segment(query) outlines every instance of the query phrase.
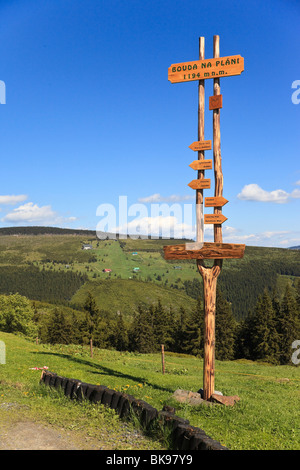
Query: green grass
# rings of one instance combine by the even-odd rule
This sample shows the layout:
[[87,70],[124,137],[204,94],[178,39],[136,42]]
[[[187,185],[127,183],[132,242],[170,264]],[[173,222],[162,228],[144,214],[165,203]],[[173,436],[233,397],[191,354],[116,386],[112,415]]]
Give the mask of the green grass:
[[[192,425],[202,428],[208,435],[230,449],[235,450],[300,450],[299,420],[299,401],[300,369],[295,366],[275,366],[248,361],[216,362],[216,379],[215,388],[225,395],[239,395],[240,401],[233,407],[226,407],[221,405],[192,407],[186,404],[179,404],[173,400],[172,395],[177,388],[194,391],[202,387],[203,364],[201,359],[166,353],[166,374],[161,373],[161,359],[159,354],[146,355],[95,349],[93,360],[90,358],[88,348],[75,345],[61,346],[36,345],[24,339],[8,334],[0,333],[0,339],[6,343],[6,365],[0,365],[0,379],[2,383],[0,393],[0,403],[15,399],[21,399],[36,415],[61,424],[80,426],[86,430],[85,407],[71,402],[63,407],[59,401],[43,396],[38,385],[40,372],[28,370],[32,367],[48,366],[50,370],[67,377],[74,378],[94,384],[102,384],[114,389],[126,392],[144,400],[160,410],[164,404],[175,406],[177,415],[189,420]],[[121,425],[117,417],[112,418],[112,412],[106,420],[114,429]],[[100,414],[90,410],[93,416],[92,421]],[[10,397],[12,389],[18,397]],[[156,440],[149,444],[159,446]],[[101,420],[106,415],[101,411]]]
[[[103,450],[158,450],[165,449],[164,436],[144,436],[138,428],[139,436],[135,432],[134,423],[122,421],[114,411],[99,404],[93,404],[87,401],[80,403],[67,398],[60,392],[40,384],[41,371],[35,370],[29,370],[33,367],[51,363],[53,368],[59,370],[64,361],[54,350],[52,354],[48,349],[46,355],[44,348],[18,337],[0,332],[0,340],[4,341],[6,346],[6,364],[0,364],[0,430],[10,425],[17,426],[18,422],[31,422],[48,425],[55,429],[73,433],[69,436],[77,449],[81,447],[90,438],[94,448],[99,444]],[[75,370],[75,374],[84,375],[84,371],[87,367],[83,366]],[[63,367],[66,376],[73,372],[71,367]],[[89,448],[87,443],[84,448]]]
[[165,288],[154,283],[145,282],[136,280],[114,279],[104,280],[94,280],[86,282],[76,293],[71,299],[71,303],[82,305],[85,301],[89,290],[94,297],[99,308],[113,314],[119,310],[123,313],[125,317],[132,318],[132,314],[139,304],[156,304],[159,298],[163,306],[167,308],[172,307],[173,311],[179,313],[180,307],[184,307],[187,311],[191,311],[196,308],[196,301],[181,291],[169,288]]

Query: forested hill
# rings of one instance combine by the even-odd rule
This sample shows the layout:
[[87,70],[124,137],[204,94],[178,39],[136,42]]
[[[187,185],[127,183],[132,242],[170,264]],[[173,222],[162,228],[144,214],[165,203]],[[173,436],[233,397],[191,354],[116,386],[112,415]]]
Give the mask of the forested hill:
[[22,227],[8,227],[0,228],[0,236],[11,235],[77,235],[96,236],[96,231],[91,230],[71,229],[54,227],[34,226],[26,226]]
[[[96,298],[101,306],[107,311],[111,305],[111,295],[106,292],[104,281],[108,279],[114,281],[115,297],[115,310],[124,310],[123,293],[131,295],[132,299],[127,298],[128,316],[132,310],[132,306],[138,299],[147,303],[151,297],[156,301],[157,284],[161,289],[159,297],[167,299],[170,288],[174,294],[184,294],[194,301],[203,294],[202,279],[198,272],[195,260],[165,261],[163,254],[163,247],[177,240],[153,239],[127,239],[107,240],[107,234],[100,240],[92,230],[76,230],[51,227],[14,227],[12,228],[0,228],[0,294],[18,293],[31,299],[56,303],[76,302],[76,304],[84,302],[87,283],[92,281]],[[259,295],[263,294],[265,288],[271,291],[278,287],[281,297],[288,282],[295,290],[300,276],[300,249],[290,249],[246,246],[244,259],[224,259],[223,268],[217,283],[226,298],[231,304],[233,313],[237,320],[243,320],[255,306]],[[134,292],[132,281],[139,281],[141,297]]]

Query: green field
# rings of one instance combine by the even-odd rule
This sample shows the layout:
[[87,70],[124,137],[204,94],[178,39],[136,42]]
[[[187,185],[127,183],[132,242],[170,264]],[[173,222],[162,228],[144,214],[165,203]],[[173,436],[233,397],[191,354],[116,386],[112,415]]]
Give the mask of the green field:
[[[172,395],[177,388],[196,391],[202,386],[202,360],[191,356],[187,357],[173,354],[166,354],[166,371],[163,376],[161,369],[161,359],[159,354],[146,355],[95,349],[93,360],[89,355],[88,349],[79,345],[59,346],[37,345],[19,337],[5,333],[0,333],[0,339],[6,344],[6,364],[0,364],[0,403],[16,402],[23,406],[26,411],[26,416],[41,422],[56,424],[62,427],[80,430],[82,436],[88,433],[94,436],[100,423],[105,424],[117,438],[120,421],[112,412],[108,413],[104,411],[103,406],[90,408],[47,393],[39,385],[40,372],[29,368],[48,366],[50,370],[64,376],[95,384],[102,384],[114,389],[126,392],[146,401],[159,410],[166,404],[175,406],[177,415],[189,420],[192,425],[202,428],[208,435],[230,449],[235,450],[300,450],[300,420],[299,415],[300,369],[294,366],[275,366],[247,361],[216,362],[216,389],[227,395],[238,395],[241,399],[233,408],[220,405],[194,407],[177,403],[173,400]],[[162,443],[157,440],[144,442],[144,448],[157,449],[162,448]],[[4,420],[0,405],[0,416]]]

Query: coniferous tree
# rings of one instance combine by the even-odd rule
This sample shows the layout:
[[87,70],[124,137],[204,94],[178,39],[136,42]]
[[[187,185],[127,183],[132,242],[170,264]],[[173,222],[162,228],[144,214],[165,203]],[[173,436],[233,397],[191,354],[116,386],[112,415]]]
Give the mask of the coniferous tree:
[[236,332],[235,345],[235,358],[238,359],[243,358],[248,359],[252,359],[252,352],[251,329],[251,325],[252,315],[249,313],[247,317],[243,320],[237,324]]
[[91,293],[92,292],[88,292],[87,297],[84,304],[84,309],[86,313],[86,321],[88,334],[90,343],[91,353],[91,358],[93,355],[93,340],[95,332],[99,317],[99,310],[96,304],[96,302],[94,298]]
[[143,353],[152,353],[155,349],[155,340],[153,330],[153,324],[152,319],[153,311],[152,306],[148,309],[139,305],[137,311],[134,316],[131,329],[129,334],[130,340],[130,344],[131,350],[136,351]]
[[116,324],[116,331],[114,340],[115,346],[118,351],[126,351],[128,347],[128,336],[127,329],[124,322],[122,313],[118,311],[118,316]]
[[173,314],[171,309],[163,308],[160,299],[157,304],[153,309],[153,331],[155,342],[156,349],[159,350],[162,344],[165,346],[165,349],[172,349],[174,330],[174,321]]
[[57,308],[55,308],[48,325],[47,332],[47,341],[52,344],[70,344],[72,341],[72,332],[70,323],[66,319],[62,311]]
[[185,353],[194,355],[199,356],[203,356],[204,344],[203,332],[204,330],[204,316],[202,302],[200,297],[198,297],[197,306],[190,316],[186,321],[185,328],[182,333],[183,337],[182,348]]
[[180,309],[179,318],[175,325],[174,337],[175,351],[176,352],[180,353],[184,353],[183,344],[185,343],[186,335],[186,328],[188,319],[188,315],[185,309],[181,306]]
[[254,313],[251,319],[251,332],[252,354],[254,360],[268,360],[266,361],[276,362],[278,354],[277,348],[278,342],[277,336],[276,321],[271,298],[267,290],[265,290],[263,295],[259,296]]
[[285,291],[284,296],[282,300],[281,307],[281,315],[279,321],[280,347],[280,364],[287,364],[291,361],[292,351],[291,347],[294,340],[298,338],[299,331],[298,326],[298,312],[297,303],[295,298],[292,294],[291,288],[287,284]]
[[215,351],[216,359],[221,360],[232,360],[234,357],[234,349],[235,337],[236,323],[233,317],[231,305],[225,298],[219,288],[217,286],[216,299],[216,310],[215,333]]

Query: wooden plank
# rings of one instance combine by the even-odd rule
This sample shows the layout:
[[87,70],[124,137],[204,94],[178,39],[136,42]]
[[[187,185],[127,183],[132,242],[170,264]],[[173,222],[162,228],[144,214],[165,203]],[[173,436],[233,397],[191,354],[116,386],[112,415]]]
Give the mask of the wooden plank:
[[204,217],[204,224],[221,224],[228,220],[223,214],[205,214]]
[[212,160],[195,160],[189,165],[192,169],[197,170],[201,170],[212,169]]
[[222,196],[219,197],[206,197],[205,200],[205,207],[223,207],[226,203],[230,202]]
[[211,180],[209,179],[194,179],[187,185],[193,189],[209,189],[211,184]]
[[191,61],[173,64],[168,68],[168,80],[172,83],[187,82],[197,80],[202,80],[210,78],[226,77],[230,76],[239,75],[244,71],[244,58],[239,55],[232,56],[220,57],[210,59]]
[[212,141],[210,140],[200,140],[202,141],[197,141],[192,143],[192,144],[188,147],[194,151],[212,150]]
[[224,259],[243,258],[245,249],[245,245],[241,244],[215,243],[204,242],[203,247],[199,250],[186,250],[186,244],[174,245],[168,245],[163,247],[164,251],[164,258],[167,260],[178,259],[196,259],[200,260],[209,259]]
[[209,110],[219,109],[222,108],[222,95],[220,94],[218,95],[214,95],[209,97]]

